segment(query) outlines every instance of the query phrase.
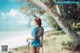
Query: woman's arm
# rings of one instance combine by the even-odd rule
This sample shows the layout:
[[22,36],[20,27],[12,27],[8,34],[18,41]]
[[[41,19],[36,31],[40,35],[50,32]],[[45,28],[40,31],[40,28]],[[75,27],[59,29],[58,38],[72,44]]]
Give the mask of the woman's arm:
[[43,45],[43,36],[41,36],[41,48]]
[[27,38],[27,40],[31,40],[36,39],[34,37],[31,37]]
[[32,37],[28,37],[27,40],[28,43],[29,41],[30,40],[34,40],[36,38]]

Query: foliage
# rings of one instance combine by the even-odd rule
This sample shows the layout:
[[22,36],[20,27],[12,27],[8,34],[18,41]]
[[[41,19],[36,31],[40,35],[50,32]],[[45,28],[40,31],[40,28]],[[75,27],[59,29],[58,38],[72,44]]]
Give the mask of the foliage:
[[19,0],[22,2],[26,2],[26,5],[22,6],[21,6],[20,10],[25,13],[27,14],[25,15],[35,16],[33,15],[39,14],[37,15],[42,15],[44,12],[41,8],[31,2],[32,1],[26,0]]
[[68,48],[74,48],[75,46],[74,42],[71,41],[65,42],[63,40],[62,45],[63,47]]
[[75,23],[75,27],[79,21],[80,23],[80,14],[79,16],[80,12],[80,6],[79,8],[80,5],[78,4],[65,4],[63,5],[64,4],[60,5],[59,6],[62,18],[68,22],[69,24],[73,26]]
[[50,26],[52,28],[56,28],[54,29],[60,28],[53,18],[52,17],[48,15],[47,17],[47,21],[45,21],[49,24],[47,25]]
[[[80,14],[80,7],[79,7],[80,5],[77,4],[66,4],[64,5],[62,4],[62,5],[58,5],[60,9],[60,12],[61,12],[61,16],[63,19],[66,20],[68,23],[73,26],[73,23],[77,23],[80,22],[80,15],[79,14]],[[36,15],[37,17],[42,16],[45,13],[45,11],[36,5],[31,2],[30,2],[30,0],[20,0],[21,2],[26,2],[26,5],[23,6],[22,5],[20,9],[22,11],[27,14],[26,15],[30,15],[30,16],[33,16]],[[44,4],[46,4],[49,8],[56,8],[54,6],[55,3],[54,2],[55,2],[55,0],[40,0],[45,3]],[[53,21],[53,19],[50,16],[48,16],[49,18],[48,19],[51,20],[51,22],[53,21],[53,23],[50,23],[48,22],[48,24],[50,24],[50,26],[54,26],[54,27],[58,26],[60,28],[56,23],[55,21]],[[56,12],[56,9],[55,9]],[[53,9],[54,10],[54,9]],[[52,20],[51,19],[52,19]]]
[[[62,31],[55,31],[53,32],[53,31],[49,31],[47,32],[47,35],[50,35],[48,36],[44,39],[45,46],[46,48],[49,47],[51,49],[51,48],[55,48],[56,47],[56,48],[68,48],[68,49],[72,49],[75,48],[75,43],[70,39],[69,36],[67,36],[67,34],[63,34],[63,32]],[[77,33],[80,34],[80,31]],[[55,33],[57,33],[55,34]],[[60,34],[61,33],[61,34]],[[56,35],[57,34],[57,35]]]

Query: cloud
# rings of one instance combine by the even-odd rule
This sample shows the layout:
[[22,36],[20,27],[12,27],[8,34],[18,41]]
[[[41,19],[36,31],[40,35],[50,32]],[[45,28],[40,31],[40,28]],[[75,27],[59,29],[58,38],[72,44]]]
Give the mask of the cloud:
[[11,21],[9,22],[15,22],[23,24],[27,24],[29,20],[28,16],[27,16],[18,10],[11,9],[9,12],[2,12],[0,13],[1,17],[0,15],[0,21],[9,21],[7,22]]
[[9,15],[13,16],[17,16],[15,15],[19,13],[18,12],[16,9],[16,11],[13,9],[11,9],[11,12],[10,10]]

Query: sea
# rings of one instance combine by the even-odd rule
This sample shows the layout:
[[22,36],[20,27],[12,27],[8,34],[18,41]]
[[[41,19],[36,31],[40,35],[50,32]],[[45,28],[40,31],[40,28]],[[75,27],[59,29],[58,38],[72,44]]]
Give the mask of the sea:
[[[8,49],[13,48],[15,48],[26,45],[29,43],[26,41],[28,37],[31,37],[31,32],[34,27],[33,26],[21,25],[17,24],[13,25],[14,24],[10,25],[8,24],[4,25],[1,25],[0,23],[0,50],[1,52],[1,47],[4,45],[8,45]],[[48,28],[44,27],[45,28],[45,32]]]

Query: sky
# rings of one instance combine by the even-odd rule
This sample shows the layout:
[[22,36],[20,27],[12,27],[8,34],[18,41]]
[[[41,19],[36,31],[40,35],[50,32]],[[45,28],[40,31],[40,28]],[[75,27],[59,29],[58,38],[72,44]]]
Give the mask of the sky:
[[[12,46],[12,48],[23,45],[25,44],[26,46],[26,37],[30,35],[29,34],[31,34],[31,32],[27,25],[29,23],[30,25],[29,20],[30,17],[26,16],[26,14],[23,14],[23,13],[19,11],[20,7],[24,4],[23,3],[19,3],[15,1],[17,0],[0,0],[0,45],[7,45],[11,48]],[[34,22],[32,20],[31,22],[32,26]],[[44,20],[43,22],[44,24],[42,25],[45,25]],[[33,18],[32,16],[31,18]],[[46,29],[48,29],[47,27]],[[28,32],[30,31],[30,33]],[[28,31],[25,31],[26,30]]]
[[[28,18],[30,18],[34,19],[32,18],[34,17],[26,16],[26,14],[22,14],[24,13],[20,12],[20,10],[19,10],[22,5],[24,5],[24,3],[20,3],[15,0],[0,0],[0,31],[8,30],[12,30],[15,29],[13,30],[17,29],[21,29],[21,30],[26,28],[28,23],[29,23],[30,19]],[[33,25],[33,21],[31,21],[32,26]],[[45,25],[44,21],[43,20],[43,25]],[[5,28],[5,26],[6,26],[6,27]]]
[[11,10],[12,9],[19,9],[19,8],[21,4],[15,0],[0,0],[0,12],[7,12]]
[[[26,27],[26,24],[28,23],[29,20],[28,17],[24,14],[22,12],[19,11],[20,8],[23,5],[23,3],[20,3],[15,0],[0,0],[0,32],[2,30],[4,31],[4,29],[7,29],[7,30],[12,28],[12,29],[18,29],[19,27],[22,28],[22,29]],[[5,27],[5,26],[7,26]],[[24,27],[25,26],[25,27]]]

